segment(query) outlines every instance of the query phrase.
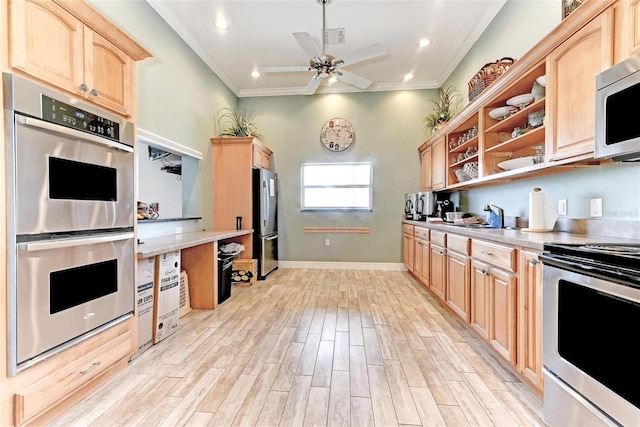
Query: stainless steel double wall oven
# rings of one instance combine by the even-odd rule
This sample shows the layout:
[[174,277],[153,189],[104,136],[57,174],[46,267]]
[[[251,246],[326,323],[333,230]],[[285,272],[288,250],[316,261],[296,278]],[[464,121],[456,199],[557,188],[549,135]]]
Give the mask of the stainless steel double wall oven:
[[134,124],[130,122],[20,77],[3,73],[7,199],[7,247],[8,373],[12,375],[67,347],[133,315],[134,307],[134,260],[135,252],[134,229]]

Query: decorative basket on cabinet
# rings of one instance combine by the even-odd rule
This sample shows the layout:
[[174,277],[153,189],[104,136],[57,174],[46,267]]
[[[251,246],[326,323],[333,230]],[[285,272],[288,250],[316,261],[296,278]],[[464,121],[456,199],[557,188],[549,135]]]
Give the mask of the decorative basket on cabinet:
[[494,62],[485,64],[481,69],[468,83],[468,91],[469,102],[470,102],[483,92],[491,84],[501,75],[514,64],[517,60],[507,57],[501,59]]

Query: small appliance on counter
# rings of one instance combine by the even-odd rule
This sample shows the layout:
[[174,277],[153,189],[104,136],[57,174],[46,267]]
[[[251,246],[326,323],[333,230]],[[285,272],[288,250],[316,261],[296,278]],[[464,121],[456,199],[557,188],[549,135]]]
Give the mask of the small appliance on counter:
[[416,219],[416,211],[417,193],[405,193],[405,205],[404,209],[405,215],[405,219],[412,220]]
[[449,193],[436,193],[435,202],[435,216],[444,220],[446,219],[446,212],[454,212],[455,210],[454,204],[449,199]]
[[435,201],[435,193],[431,192],[418,192],[416,198],[415,215],[414,219],[420,221],[426,221],[428,217],[432,217],[434,213]]

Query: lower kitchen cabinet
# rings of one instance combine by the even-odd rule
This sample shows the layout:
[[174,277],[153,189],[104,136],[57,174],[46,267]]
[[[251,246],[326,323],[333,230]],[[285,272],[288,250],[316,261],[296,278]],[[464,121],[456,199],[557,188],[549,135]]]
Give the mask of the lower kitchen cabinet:
[[517,279],[514,274],[491,267],[488,277],[490,310],[489,313],[489,340],[494,349],[506,359],[514,365],[516,364],[516,290]]
[[446,252],[445,246],[446,238],[446,234],[440,232],[432,231],[431,235],[430,252],[430,290],[443,301],[445,300],[446,283],[447,279],[446,271],[447,267]]
[[447,235],[447,275],[446,302],[449,307],[463,319],[468,322],[470,321],[470,268],[469,247],[469,239],[465,237],[453,235]]
[[484,339],[489,340],[489,324],[490,320],[489,313],[490,309],[489,298],[489,284],[487,279],[489,267],[486,263],[475,260],[471,261],[470,288],[471,297],[470,308],[470,323],[473,329],[481,335]]
[[528,250],[521,250],[519,256],[519,274],[517,304],[517,311],[518,315],[517,322],[518,328],[517,332],[518,340],[517,344],[518,352],[518,371],[534,386],[541,391],[543,387],[542,360],[542,265],[539,260],[539,252]]
[[403,226],[403,263],[409,271],[414,272],[414,234],[413,227],[405,224]]

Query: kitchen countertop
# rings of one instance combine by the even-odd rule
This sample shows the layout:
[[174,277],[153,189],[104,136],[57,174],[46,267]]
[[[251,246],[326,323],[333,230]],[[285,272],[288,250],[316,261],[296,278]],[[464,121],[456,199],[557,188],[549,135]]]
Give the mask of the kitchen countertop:
[[163,236],[140,239],[137,248],[137,254],[138,258],[146,258],[157,255],[177,250],[218,241],[254,233],[252,228],[247,230],[208,230]]
[[519,246],[542,251],[545,243],[581,244],[592,243],[640,243],[639,239],[628,239],[604,236],[576,234],[565,232],[530,232],[519,229],[512,229],[472,228],[461,226],[432,222],[406,220],[402,220],[402,223],[429,228],[436,230],[503,243],[515,246]]

